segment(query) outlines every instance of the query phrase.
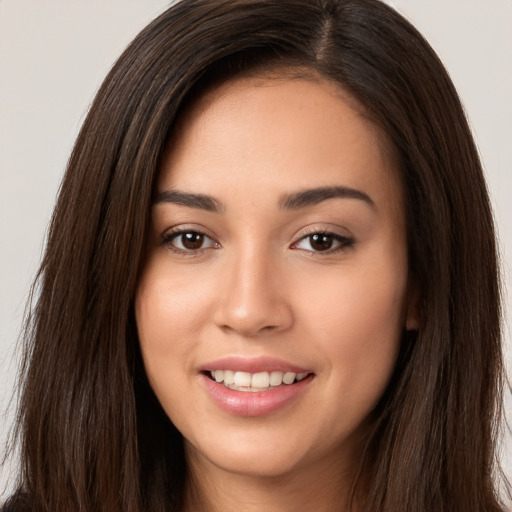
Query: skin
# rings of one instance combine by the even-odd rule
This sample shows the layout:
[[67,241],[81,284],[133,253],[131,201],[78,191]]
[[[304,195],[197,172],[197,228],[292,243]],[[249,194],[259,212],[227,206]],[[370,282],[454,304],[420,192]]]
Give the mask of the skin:
[[[414,307],[409,279],[402,189],[393,165],[382,148],[386,145],[378,130],[353,108],[354,102],[337,86],[321,78],[291,79],[272,77],[242,78],[223,84],[199,99],[185,112],[168,147],[157,182],[157,196],[170,190],[212,196],[221,207],[217,212],[161,200],[154,203],[147,258],[136,293],[136,317],[145,369],[152,387],[168,416],[183,434],[191,476],[188,509],[200,506],[207,510],[246,511],[338,510],[347,498],[371,412],[384,391],[393,370],[403,329],[415,327]],[[233,355],[247,357],[269,356],[288,361],[315,373],[306,389],[289,404],[273,413],[257,417],[238,416],[220,409],[206,392],[199,367],[210,361]],[[301,207],[282,208],[283,196],[309,189],[334,186],[355,189],[370,199],[335,197]],[[168,235],[175,230],[206,233],[198,249],[187,249],[180,235]],[[335,233],[330,250],[320,251],[312,242],[312,233]]]

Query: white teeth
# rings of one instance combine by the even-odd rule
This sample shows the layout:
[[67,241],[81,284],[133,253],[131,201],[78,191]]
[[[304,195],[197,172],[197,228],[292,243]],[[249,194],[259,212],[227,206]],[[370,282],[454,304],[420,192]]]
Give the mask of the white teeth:
[[270,381],[270,377],[268,372],[262,372],[254,374],[253,373],[251,380],[251,387],[263,388],[267,388],[269,385]]
[[251,387],[251,374],[246,372],[236,372],[234,376],[234,384],[237,386],[247,387]]
[[294,382],[296,375],[295,373],[291,372],[286,372],[283,377],[283,382],[286,384],[291,384]]
[[309,374],[305,372],[304,373],[284,372],[277,371],[269,372],[261,372],[253,374],[246,372],[226,370],[214,370],[209,373],[216,382],[221,383],[230,388],[242,391],[257,391],[266,389],[270,387],[277,387],[283,384],[288,385],[301,381]]
[[273,386],[278,386],[282,384],[283,380],[283,372],[275,371],[270,373],[270,385]]
[[235,372],[228,370],[226,370],[222,373],[224,373],[224,378],[223,380],[225,385],[230,385],[234,384],[235,380]]

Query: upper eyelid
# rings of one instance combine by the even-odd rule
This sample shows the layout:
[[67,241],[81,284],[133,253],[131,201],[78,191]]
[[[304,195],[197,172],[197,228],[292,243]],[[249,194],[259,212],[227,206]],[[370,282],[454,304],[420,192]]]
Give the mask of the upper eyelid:
[[[217,249],[221,247],[219,243],[213,238],[207,234],[197,229],[183,229],[179,228],[174,230],[167,230],[160,236],[160,245],[164,247],[169,251],[182,258],[191,258],[198,257],[206,251],[213,249]],[[193,233],[191,232],[199,234],[207,238],[213,244],[206,247],[200,247],[196,249],[190,249],[177,247],[173,243],[175,239],[187,233]]]
[[[296,250],[301,250],[312,255],[324,257],[348,250],[356,244],[356,239],[347,229],[340,226],[332,225],[330,227],[313,224],[302,228],[300,235],[296,236],[295,241],[291,244],[290,248]],[[307,249],[299,247],[300,244],[315,234],[326,235],[332,236],[339,245],[324,251],[319,251],[311,249]],[[347,232],[343,234],[338,231],[342,230]]]
[[[351,241],[353,243],[356,241],[354,236],[350,232],[340,233],[339,230],[347,231],[346,228],[342,228],[339,226],[328,227],[316,225],[310,225],[302,228],[301,233],[294,236],[294,241],[290,244],[293,246],[308,237],[317,234],[322,234],[331,235],[339,240]],[[162,242],[168,241],[172,237],[176,237],[182,234],[191,232],[198,233],[208,238],[220,246],[222,246],[217,237],[212,234],[210,230],[203,226],[195,225],[185,225],[179,224],[167,228],[161,233],[159,237]]]
[[192,232],[201,234],[205,236],[218,243],[216,238],[210,231],[210,230],[202,226],[187,225],[183,225],[179,224],[174,226],[168,227],[160,233],[160,237],[162,240],[171,236],[176,236],[183,233],[188,233]]
[[315,224],[306,226],[300,230],[295,236],[297,241],[312,235],[317,234],[325,234],[332,235],[336,237],[348,239],[355,239],[352,233],[346,228],[340,226],[336,226],[332,224],[322,226],[318,224]]
[[350,243],[351,244],[355,243],[355,239],[351,236],[343,235],[328,231],[316,231],[303,235],[294,242],[293,242],[292,246],[297,244],[310,237],[316,235],[314,234],[327,235],[331,236],[336,240],[340,242]]

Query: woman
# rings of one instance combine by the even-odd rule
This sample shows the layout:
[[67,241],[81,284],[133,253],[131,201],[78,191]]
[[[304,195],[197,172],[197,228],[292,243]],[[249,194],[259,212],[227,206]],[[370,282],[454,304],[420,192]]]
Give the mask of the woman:
[[495,434],[500,412],[502,369],[499,323],[499,292],[492,218],[480,163],[458,97],[441,63],[421,36],[394,11],[376,0],[316,1],[226,1],[186,0],[169,9],[142,32],[120,58],[100,89],[75,145],[59,197],[38,282],[40,295],[31,317],[19,421],[22,467],[19,490],[7,510],[272,510],[433,511],[504,511],[495,492]]

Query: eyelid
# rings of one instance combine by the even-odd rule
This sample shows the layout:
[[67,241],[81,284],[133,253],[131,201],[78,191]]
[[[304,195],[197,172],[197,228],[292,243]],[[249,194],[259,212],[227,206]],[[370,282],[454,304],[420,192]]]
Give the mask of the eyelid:
[[[350,234],[342,234],[337,232],[335,228],[329,228],[317,226],[307,226],[302,232],[291,246],[290,249],[300,250],[320,256],[326,256],[345,251],[352,247],[356,242],[355,238]],[[306,249],[298,247],[298,244],[310,237],[318,234],[331,236],[339,243],[336,247],[322,251],[311,249]]]
[[[204,252],[213,249],[218,249],[222,247],[215,237],[210,234],[208,229],[201,226],[193,225],[177,225],[166,229],[160,236],[160,244],[165,246],[171,251],[179,255],[186,257],[198,256]],[[290,249],[299,250],[310,253],[313,255],[326,256],[345,251],[354,245],[356,241],[351,234],[342,234],[338,232],[341,228],[337,226],[330,228],[323,226],[313,225],[302,228],[302,233],[296,237],[296,241],[291,244]],[[191,249],[176,247],[172,242],[181,235],[188,233],[195,233],[204,237],[212,242],[206,247],[200,247],[196,249]],[[310,237],[314,235],[326,235],[331,236],[336,243],[335,247],[324,250],[316,250],[312,247],[309,249],[297,246]]]
[[[164,246],[172,252],[180,256],[189,257],[199,256],[206,251],[212,249],[217,249],[221,247],[220,243],[216,239],[215,237],[208,233],[206,229],[196,226],[178,225],[167,229],[160,235],[160,244]],[[173,240],[187,233],[195,233],[203,236],[211,241],[212,245],[195,249],[182,249],[173,245]]]
[[183,223],[181,224],[177,224],[167,227],[161,232],[160,237],[161,240],[167,239],[172,236],[176,236],[177,234],[184,233],[193,232],[201,234],[217,242],[216,237],[211,231],[211,230],[199,224],[193,224]]

